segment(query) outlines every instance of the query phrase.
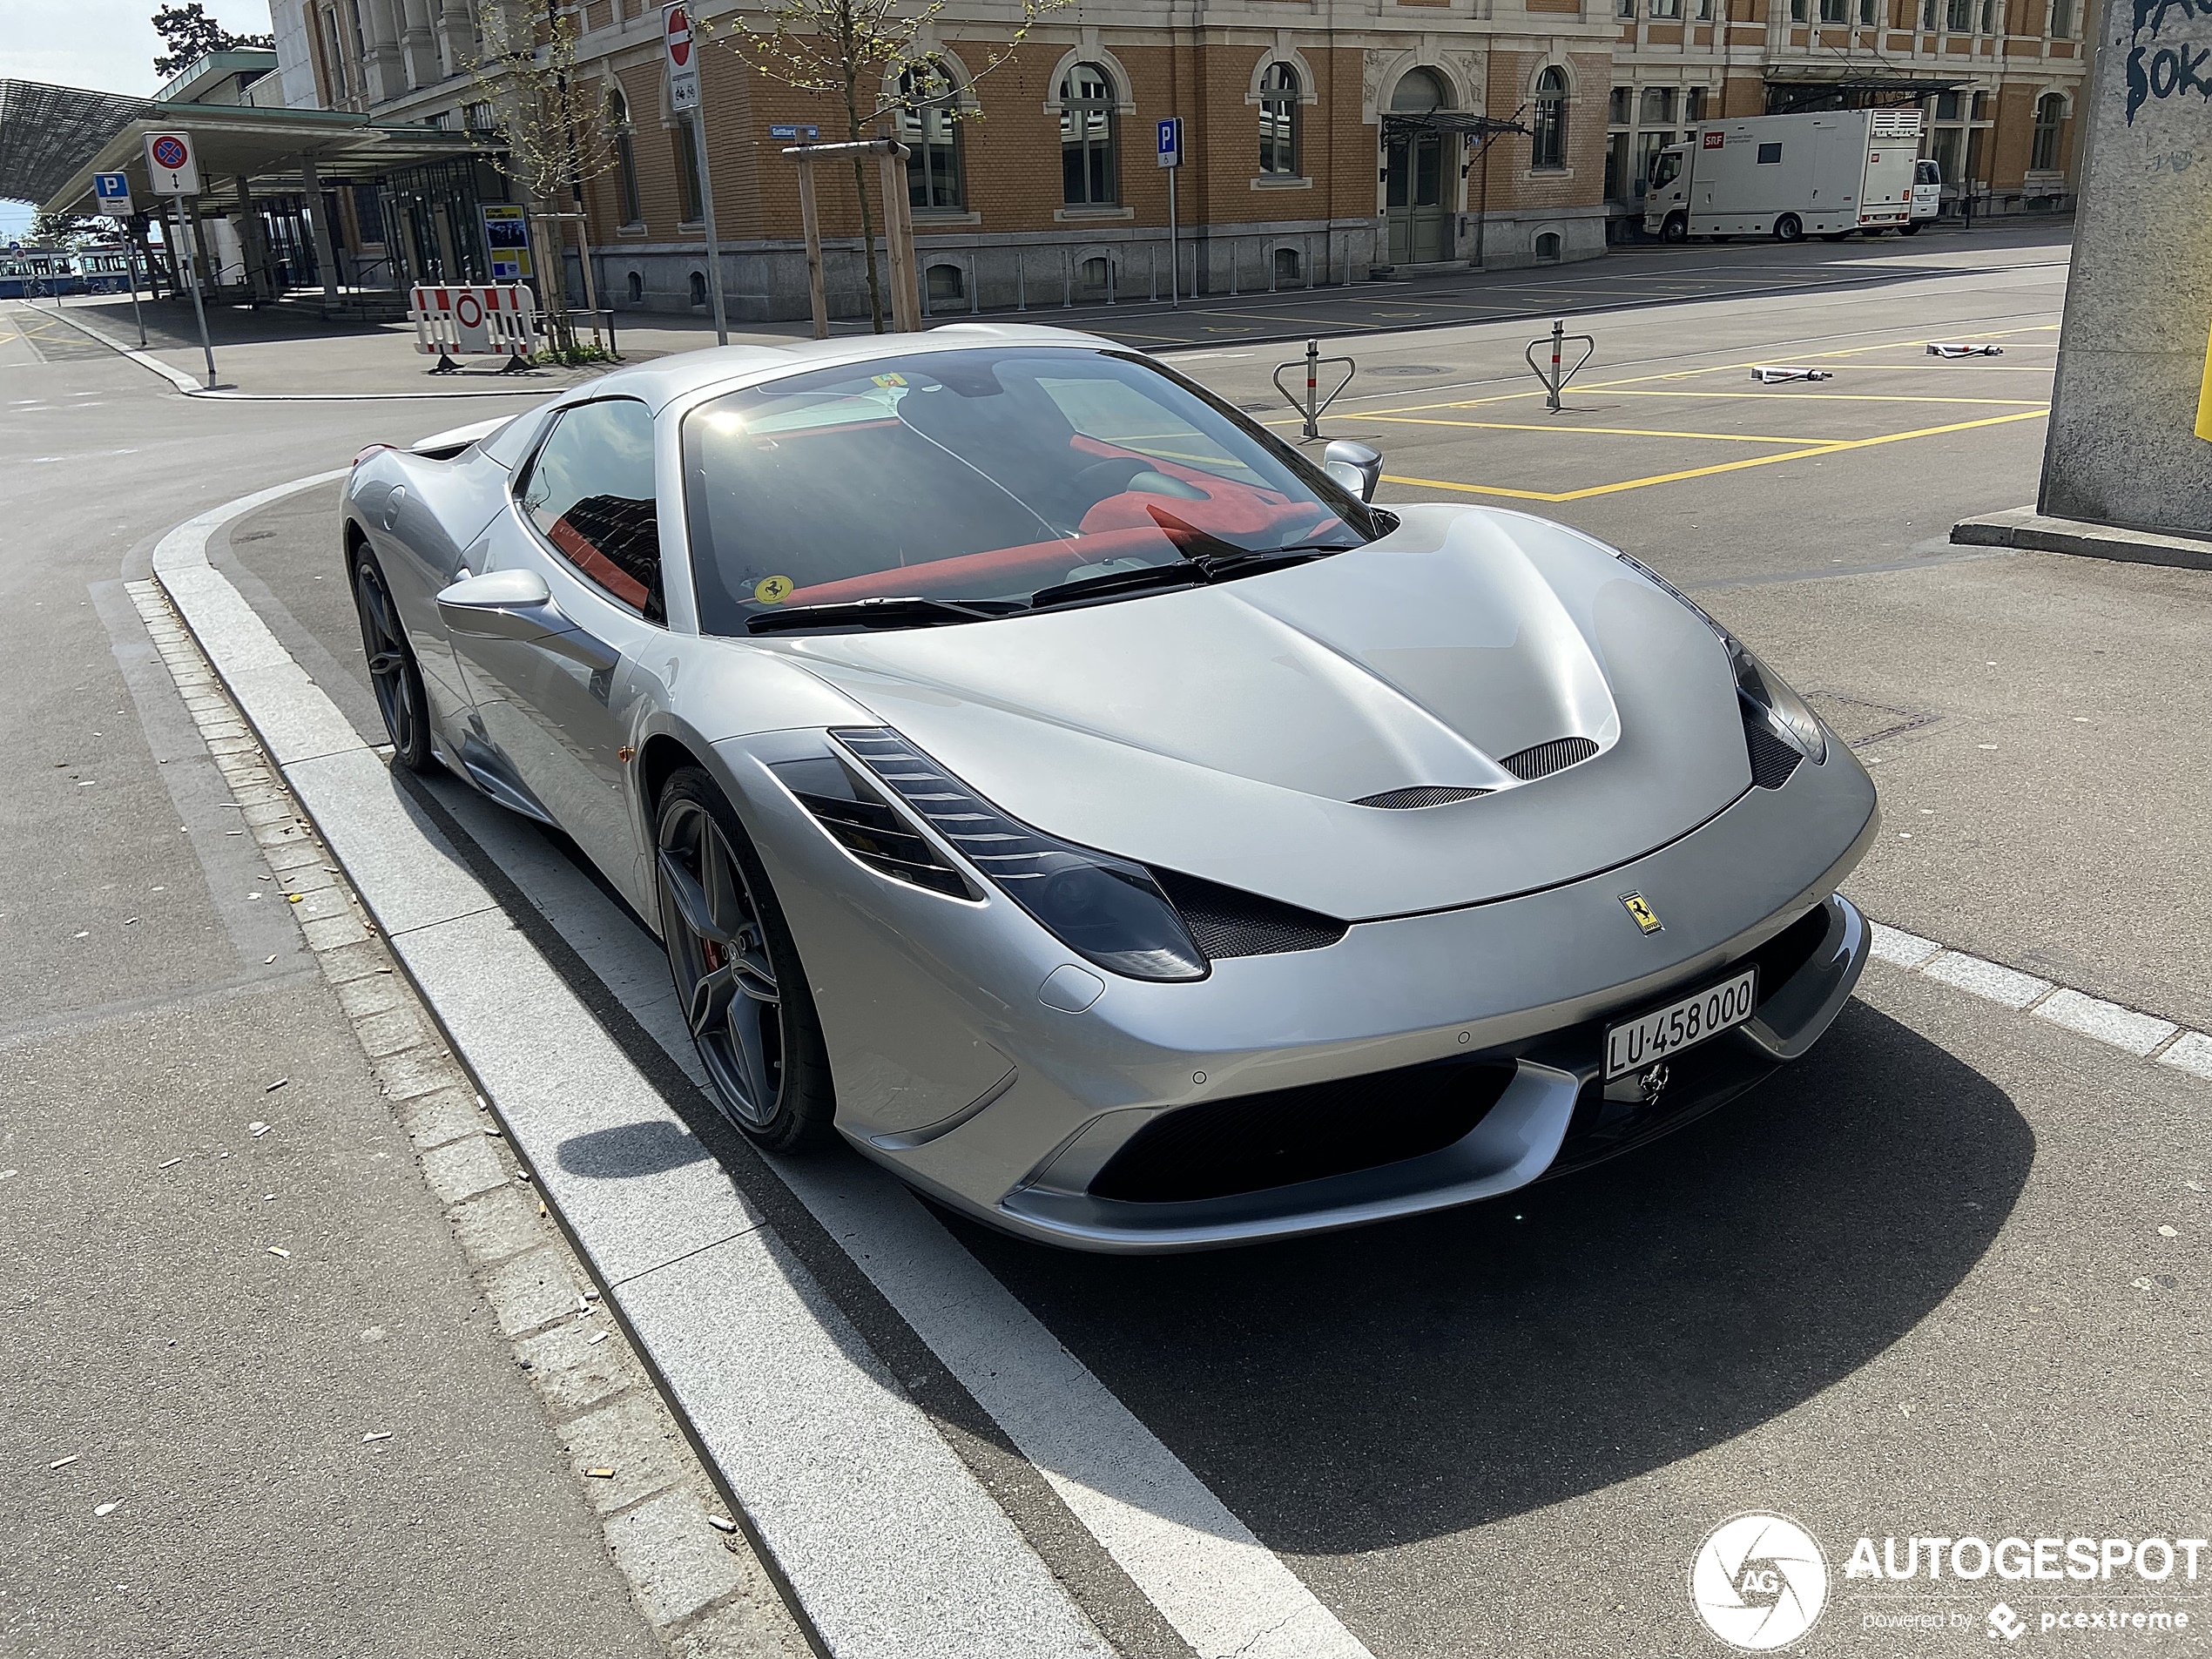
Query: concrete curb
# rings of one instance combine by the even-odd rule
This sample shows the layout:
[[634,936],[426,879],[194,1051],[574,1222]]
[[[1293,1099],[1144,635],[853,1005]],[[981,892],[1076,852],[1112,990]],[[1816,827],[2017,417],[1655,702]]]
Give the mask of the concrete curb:
[[2122,562],[2212,571],[2212,542],[2042,516],[2030,507],[1964,520],[1952,527],[1950,539],[1955,544],[2055,552]]

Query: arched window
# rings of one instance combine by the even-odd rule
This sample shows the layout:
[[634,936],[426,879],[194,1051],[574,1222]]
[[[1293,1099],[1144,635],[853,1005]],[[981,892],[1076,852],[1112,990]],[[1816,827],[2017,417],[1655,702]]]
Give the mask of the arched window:
[[644,299],[644,285],[641,273],[634,270],[627,273],[626,283],[629,302],[633,306],[642,305]]
[[2059,141],[2064,114],[2064,101],[2062,96],[2054,92],[2043,95],[2035,106],[2029,168],[2034,171],[2054,171],[2059,167]]
[[1064,201],[1070,206],[1114,205],[1117,199],[1117,171],[1116,152],[1116,112],[1113,83],[1104,70],[1095,63],[1077,64],[1064,78],[1060,86]]
[[957,121],[954,118],[958,94],[950,78],[942,71],[928,65],[915,65],[903,71],[899,80],[898,137],[912,152],[906,165],[910,206],[916,211],[956,211],[963,206],[964,188]]
[[1542,70],[1536,84],[1532,125],[1532,168],[1557,170],[1566,168],[1568,88],[1565,71],[1555,65]]
[[617,175],[618,203],[622,224],[629,226],[643,223],[643,213],[634,145],[634,134],[625,95],[618,86],[610,84],[608,90],[606,118],[614,148]]
[[1433,70],[1417,67],[1407,71],[1394,88],[1391,102],[1391,111],[1399,113],[1426,114],[1451,107],[1451,98],[1440,78]]
[[1261,78],[1259,111],[1259,172],[1262,175],[1296,176],[1298,172],[1298,111],[1300,82],[1294,66],[1279,61],[1269,66]]
[[959,266],[948,264],[936,264],[927,268],[925,283],[927,298],[932,304],[959,300],[964,296],[964,273]]
[[681,222],[688,224],[703,220],[703,192],[698,162],[696,125],[691,120],[679,118],[674,131]]

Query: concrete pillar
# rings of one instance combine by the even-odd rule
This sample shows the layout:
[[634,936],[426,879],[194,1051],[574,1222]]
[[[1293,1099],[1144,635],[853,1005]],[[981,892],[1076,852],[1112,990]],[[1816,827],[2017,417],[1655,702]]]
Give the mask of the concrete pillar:
[[402,29],[401,44],[404,69],[410,87],[432,85],[445,78],[445,71],[439,60],[436,44],[431,28],[430,0],[401,0]]
[[358,0],[368,41],[368,56],[362,68],[370,105],[397,99],[408,90],[399,44],[399,31],[392,0]]
[[255,301],[276,298],[276,285],[260,219],[253,206],[247,175],[241,174],[233,176],[239,213],[239,234],[247,280]]
[[445,64],[448,74],[466,73],[478,55],[474,20],[468,0],[444,0],[439,17],[439,27]]
[[2212,302],[2212,261],[2204,257],[2206,225],[2212,222],[2212,167],[2188,163],[2204,153],[2208,110],[2198,71],[2212,44],[2212,16],[2175,6],[2109,4],[2095,9],[2101,41],[2073,125],[2083,145],[2072,265],[2040,502],[2042,513],[2116,525],[2212,536],[2212,442],[2198,435]]
[[303,154],[300,160],[306,207],[309,220],[314,248],[325,303],[334,303],[338,297],[339,273],[334,253],[334,242],[327,219],[327,210],[315,158],[312,154]]

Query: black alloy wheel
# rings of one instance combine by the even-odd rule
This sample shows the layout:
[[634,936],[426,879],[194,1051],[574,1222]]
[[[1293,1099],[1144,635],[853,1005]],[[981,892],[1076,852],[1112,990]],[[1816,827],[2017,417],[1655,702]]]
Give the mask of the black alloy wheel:
[[419,667],[382,574],[373,555],[364,546],[354,553],[353,584],[373,691],[397,761],[409,770],[423,774],[441,769],[431,747],[427,700]]
[[1661,241],[1670,244],[1680,244],[1688,240],[1687,220],[1686,214],[1676,213],[1669,215],[1663,222],[1661,233]]
[[672,775],[658,802],[656,840],[660,920],[678,1000],[723,1110],[748,1136],[772,1150],[801,1150],[829,1141],[834,1103],[826,1048],[793,942],[757,854],[722,792],[702,769],[688,766]]

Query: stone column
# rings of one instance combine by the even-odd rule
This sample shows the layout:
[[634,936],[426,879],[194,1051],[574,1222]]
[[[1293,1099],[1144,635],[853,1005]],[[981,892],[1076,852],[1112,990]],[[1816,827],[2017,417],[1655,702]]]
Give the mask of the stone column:
[[401,13],[403,24],[401,44],[405,71],[410,87],[429,86],[445,78],[446,71],[440,62],[431,26],[429,0],[402,0]]
[[357,0],[368,38],[368,54],[362,69],[370,105],[401,98],[408,89],[399,45],[399,36],[392,0]]
[[253,206],[247,175],[239,174],[234,177],[239,217],[238,231],[247,280],[255,302],[277,298],[276,282],[259,216]]
[[337,302],[339,274],[333,239],[315,158],[304,152],[300,159],[305,201],[325,305]]
[[478,57],[474,19],[468,0],[444,0],[438,21],[448,71],[453,74],[467,73]]
[[2212,16],[2180,6],[2112,3],[2095,8],[2101,40],[2074,122],[2083,146],[2071,270],[2039,508],[2047,515],[2142,529],[2212,536],[2212,442],[2196,435],[2212,314],[2212,261],[2205,257],[2205,226],[2212,220],[2212,132],[2201,68],[2212,44]]

